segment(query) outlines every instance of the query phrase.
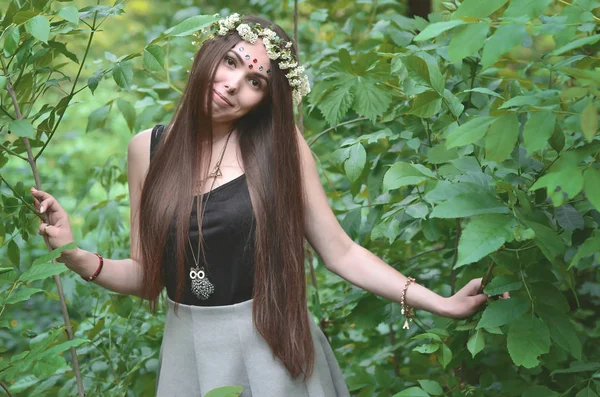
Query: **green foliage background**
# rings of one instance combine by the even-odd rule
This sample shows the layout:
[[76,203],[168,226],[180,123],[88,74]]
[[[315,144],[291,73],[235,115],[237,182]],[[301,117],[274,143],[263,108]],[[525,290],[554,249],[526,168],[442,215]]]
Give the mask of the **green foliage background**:
[[[436,2],[430,20],[406,18],[406,4],[390,0],[338,1],[307,0],[298,3],[298,38],[302,57],[314,86],[302,109],[305,136],[315,154],[332,207],[350,236],[399,270],[441,294],[450,295],[471,278],[491,274],[485,293],[511,292],[511,300],[490,301],[484,311],[467,320],[453,321],[421,313],[410,331],[401,330],[403,320],[398,306],[358,289],[325,270],[320,260],[309,252],[307,265],[316,271],[307,279],[311,310],[331,342],[354,396],[561,396],[596,397],[600,392],[600,268],[600,180],[598,127],[600,8],[599,0],[473,0]],[[151,316],[137,299],[111,293],[81,281],[46,254],[27,190],[34,183],[23,140],[29,138],[39,168],[43,189],[55,195],[69,212],[79,245],[112,258],[128,257],[129,243],[126,148],[132,134],[169,119],[181,91],[195,48],[190,34],[212,20],[214,12],[266,15],[293,33],[294,3],[262,0],[248,2],[220,1],[207,8],[190,1],[170,1],[167,15],[164,2],[135,0],[110,4],[83,1],[13,0],[2,3],[0,97],[0,199],[0,381],[14,395],[73,396],[77,391],[67,348],[76,345],[87,396],[153,396],[164,315]],[[52,275],[61,273],[76,338],[67,342]],[[24,119],[18,120],[6,86],[9,75]]]

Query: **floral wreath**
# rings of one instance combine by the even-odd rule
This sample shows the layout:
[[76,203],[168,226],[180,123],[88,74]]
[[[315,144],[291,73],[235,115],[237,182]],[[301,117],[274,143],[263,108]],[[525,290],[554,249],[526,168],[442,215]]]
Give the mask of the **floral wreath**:
[[289,70],[286,75],[289,85],[294,89],[292,93],[294,104],[299,104],[304,96],[310,92],[309,78],[304,74],[305,68],[298,65],[290,50],[293,45],[291,41],[286,42],[282,39],[272,30],[268,28],[264,28],[258,23],[252,25],[243,23],[239,14],[235,13],[228,17],[215,22],[202,31],[210,38],[214,38],[214,34],[221,36],[226,35],[235,29],[243,40],[255,45],[257,39],[261,38],[269,58],[277,62],[279,69],[284,70]]

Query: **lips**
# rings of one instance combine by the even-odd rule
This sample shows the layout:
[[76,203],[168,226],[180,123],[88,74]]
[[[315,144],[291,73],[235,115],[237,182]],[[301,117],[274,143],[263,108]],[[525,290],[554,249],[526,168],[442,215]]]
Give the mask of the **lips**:
[[230,101],[217,91],[215,90],[213,90],[216,95],[223,101],[230,106],[233,107],[233,105]]

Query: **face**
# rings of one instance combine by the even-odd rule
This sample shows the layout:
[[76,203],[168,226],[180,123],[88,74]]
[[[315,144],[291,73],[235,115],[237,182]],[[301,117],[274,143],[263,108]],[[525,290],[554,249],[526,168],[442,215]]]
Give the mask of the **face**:
[[234,121],[244,116],[254,108],[268,95],[271,76],[271,63],[261,40],[257,40],[255,44],[242,41],[235,44],[225,55],[218,65],[215,76],[213,85],[212,102],[213,122],[226,123]]

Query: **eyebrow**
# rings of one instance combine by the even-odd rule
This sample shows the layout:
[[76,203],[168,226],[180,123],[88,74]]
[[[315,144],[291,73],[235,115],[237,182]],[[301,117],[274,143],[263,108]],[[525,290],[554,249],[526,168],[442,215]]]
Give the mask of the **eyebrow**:
[[[251,75],[261,79],[268,85],[270,83],[268,78],[265,76],[257,72],[250,72]],[[245,63],[240,54],[239,55],[236,51],[230,50],[229,49],[229,53],[234,53],[240,63],[244,64]]]

